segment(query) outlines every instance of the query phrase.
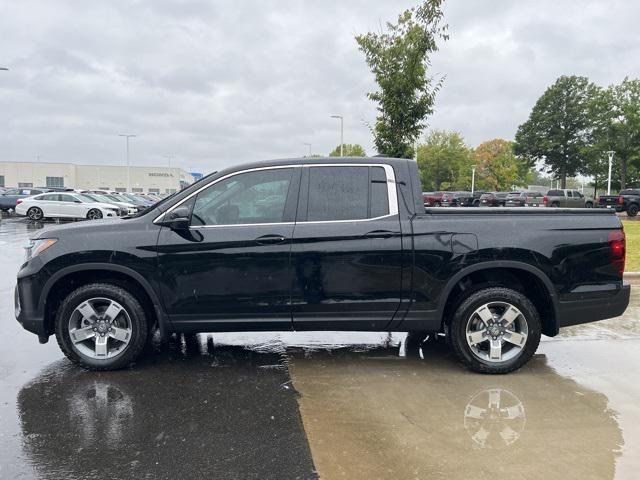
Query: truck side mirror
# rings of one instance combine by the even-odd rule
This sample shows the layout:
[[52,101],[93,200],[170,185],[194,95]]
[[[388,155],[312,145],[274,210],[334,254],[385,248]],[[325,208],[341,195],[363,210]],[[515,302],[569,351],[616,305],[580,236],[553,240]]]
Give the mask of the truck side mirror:
[[165,214],[165,218],[159,223],[162,225],[170,228],[173,230],[185,230],[189,228],[190,222],[190,217],[191,213],[190,208],[186,207],[179,207]]

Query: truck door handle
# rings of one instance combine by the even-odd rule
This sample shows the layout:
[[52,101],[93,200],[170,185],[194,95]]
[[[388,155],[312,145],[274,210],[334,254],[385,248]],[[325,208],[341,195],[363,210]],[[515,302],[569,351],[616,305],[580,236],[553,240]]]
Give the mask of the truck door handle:
[[283,243],[287,240],[285,236],[273,234],[269,234],[256,238],[255,242],[261,245],[271,245]]
[[390,238],[395,236],[399,236],[400,232],[395,232],[387,230],[375,230],[367,233],[363,235],[363,237],[370,238]]

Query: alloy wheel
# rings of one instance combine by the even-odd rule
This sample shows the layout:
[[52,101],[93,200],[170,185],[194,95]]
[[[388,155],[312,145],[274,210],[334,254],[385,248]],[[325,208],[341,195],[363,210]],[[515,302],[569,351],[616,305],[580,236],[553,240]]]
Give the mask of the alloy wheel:
[[107,298],[97,297],[84,301],[74,309],[69,320],[69,335],[74,348],[82,355],[92,359],[103,359],[115,357],[124,351],[131,339],[133,331],[131,317],[124,307],[113,300]]
[[28,212],[28,215],[29,219],[34,221],[41,220],[43,216],[43,213],[41,209],[36,207],[32,207]]
[[102,212],[96,209],[93,209],[89,211],[87,215],[87,218],[91,220],[94,220],[102,218]]
[[518,308],[507,302],[497,301],[484,304],[475,310],[467,321],[465,337],[472,354],[483,361],[493,363],[501,363],[518,357],[522,352],[526,344],[529,330],[526,318]]

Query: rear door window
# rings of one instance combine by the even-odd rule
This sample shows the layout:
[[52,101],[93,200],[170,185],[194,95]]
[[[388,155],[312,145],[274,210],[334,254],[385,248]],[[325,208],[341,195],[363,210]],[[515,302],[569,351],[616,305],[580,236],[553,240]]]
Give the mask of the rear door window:
[[389,214],[389,200],[386,173],[383,167],[355,166],[319,166],[309,168],[309,181],[307,211],[307,221],[324,221],[359,220],[384,216]]
[[37,197],[38,200],[51,201],[57,201],[59,196],[58,194],[45,194]]
[[72,196],[67,194],[60,194],[58,195],[58,199],[59,201],[68,202],[75,202],[76,200],[77,199]]
[[337,166],[335,167],[310,167],[309,172],[309,190],[307,214],[307,221],[325,221],[366,219],[368,215],[368,166]]

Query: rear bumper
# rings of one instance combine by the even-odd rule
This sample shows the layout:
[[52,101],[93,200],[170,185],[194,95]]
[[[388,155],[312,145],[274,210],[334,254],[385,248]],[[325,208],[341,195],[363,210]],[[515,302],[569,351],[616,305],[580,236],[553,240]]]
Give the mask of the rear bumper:
[[627,284],[624,284],[619,288],[605,294],[603,291],[583,292],[579,297],[574,300],[568,301],[559,301],[557,305],[557,325],[559,328],[601,320],[616,317],[622,315],[626,309],[629,303],[631,286]]

